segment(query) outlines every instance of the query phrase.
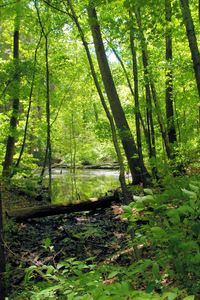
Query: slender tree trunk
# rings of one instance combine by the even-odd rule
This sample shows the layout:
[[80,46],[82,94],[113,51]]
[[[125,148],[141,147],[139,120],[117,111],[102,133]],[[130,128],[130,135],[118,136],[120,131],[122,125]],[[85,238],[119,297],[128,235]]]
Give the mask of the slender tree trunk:
[[200,98],[200,57],[197,40],[196,36],[195,29],[190,9],[188,0],[180,0],[181,7],[182,11],[183,19],[185,26],[188,40],[192,58],[194,71],[195,75],[197,88],[199,96]]
[[71,11],[72,15],[70,15],[75,23],[81,38],[83,45],[85,49],[92,75],[100,100],[105,112],[109,122],[111,128],[112,138],[114,146],[118,160],[120,168],[120,174],[119,178],[124,198],[124,203],[128,203],[129,199],[128,198],[128,193],[125,180],[125,175],[123,158],[118,141],[116,130],[113,118],[107,105],[100,86],[94,66],[90,52],[87,41],[86,41],[84,33],[79,23],[76,13],[70,0],[66,0],[68,1],[68,5]]
[[167,131],[169,142],[170,143],[172,144],[177,141],[176,134],[174,119],[173,98],[173,82],[172,65],[171,67],[172,59],[172,36],[171,25],[172,27],[171,20],[171,0],[165,0],[165,8],[166,28],[166,60],[167,64],[166,73],[166,107],[167,127]]
[[35,0],[35,5],[38,17],[38,20],[40,24],[41,30],[44,36],[45,40],[45,55],[46,75],[46,117],[47,129],[47,133],[46,148],[44,164],[43,169],[41,174],[44,175],[44,170],[48,159],[48,171],[49,179],[48,190],[49,200],[51,197],[52,180],[51,161],[52,154],[51,145],[51,125],[50,106],[50,89],[49,70],[49,61],[48,42],[48,36],[49,32],[45,33],[44,27],[41,20],[39,10],[37,4],[37,0]]
[[144,68],[145,76],[148,84],[149,84],[152,95],[152,96],[156,110],[158,122],[159,124],[161,133],[165,147],[166,152],[167,156],[170,160],[172,158],[171,151],[171,150],[168,137],[161,111],[159,102],[157,96],[156,89],[149,70],[149,63],[147,47],[144,35],[141,21],[141,17],[139,9],[135,8],[135,14],[140,34],[141,45],[142,49],[142,56]]
[[0,184],[0,300],[4,300],[5,298],[5,284],[4,280],[5,264],[5,255],[4,246],[3,229],[3,219],[2,202],[2,187]]
[[[156,147],[155,134],[153,117],[152,104],[152,99],[150,87],[147,81],[145,83],[146,105],[146,114],[148,133],[148,153],[150,161],[152,172],[154,178],[157,178],[156,156]],[[146,80],[145,74],[146,72],[144,68],[144,70],[144,79]]]
[[70,166],[71,180],[72,196],[72,200],[74,200],[78,199],[79,195],[77,190],[76,177],[76,156],[77,148],[75,131],[74,118],[74,114],[72,110],[71,117],[70,135],[70,159],[71,161]]
[[137,146],[140,164],[141,169],[142,173],[142,177],[143,185],[146,186],[146,176],[144,176],[145,172],[144,162],[143,158],[142,147],[141,135],[140,126],[140,115],[139,96],[138,77],[138,69],[137,56],[135,46],[134,34],[132,26],[131,25],[130,32],[130,42],[132,58],[133,71],[134,81],[134,91],[135,111],[135,118],[136,130],[137,142]]
[[200,0],[198,2],[198,16],[200,22]]
[[[132,96],[133,96],[133,100],[134,98],[134,92],[132,87],[131,82],[128,75],[127,71],[123,62],[121,58],[117,52],[112,46],[111,48],[112,50],[120,64],[124,72],[125,77],[129,88]],[[140,121],[142,126],[146,141],[148,140],[148,133],[146,128],[145,125],[144,121],[140,112],[139,110],[139,115]]]
[[98,112],[96,104],[97,103],[93,103],[94,113],[96,122],[98,122],[99,118],[98,116]]
[[15,171],[18,168],[25,148],[27,135],[29,119],[30,115],[31,108],[32,102],[32,98],[33,90],[35,79],[36,68],[37,60],[37,52],[39,48],[42,36],[42,32],[41,32],[39,40],[36,47],[34,57],[34,61],[33,72],[31,85],[29,97],[29,103],[26,117],[26,121],[25,125],[24,134],[22,145],[19,156],[16,163],[15,167]]
[[49,182],[49,198],[51,198],[52,176],[51,166],[52,160],[51,139],[51,127],[50,122],[51,124],[50,117],[50,97],[49,74],[49,70],[48,51],[48,36],[46,36],[45,39],[45,52],[46,70],[46,113],[47,131],[47,139],[48,157],[48,164]]
[[138,151],[133,137],[128,124],[123,110],[119,99],[113,79],[108,62],[105,52],[100,29],[95,8],[91,4],[88,8],[88,14],[93,38],[98,62],[102,78],[104,85],[108,98],[114,119],[119,132],[123,147],[127,158],[133,181],[133,183],[137,184],[142,182],[143,176],[147,176],[149,174],[145,168],[145,174],[142,174],[142,172],[138,155]]
[[10,121],[10,130],[8,138],[7,137],[6,152],[5,157],[3,165],[3,170],[2,175],[9,178],[12,172],[13,158],[14,155],[16,138],[17,128],[19,109],[19,82],[20,78],[19,69],[19,36],[20,20],[20,16],[19,12],[20,8],[20,0],[16,1],[16,13],[14,29],[13,51],[13,52],[14,70],[15,68],[14,74],[12,92],[13,96],[12,109],[12,115]]
[[146,46],[140,20],[140,13],[138,17],[137,15],[137,20],[140,26],[139,26],[141,37],[142,53],[142,57],[144,72],[145,91],[146,99],[146,110],[147,130],[146,137],[148,148],[148,154],[150,161],[152,172],[154,178],[157,178],[157,169],[155,165],[156,159],[156,153],[155,136],[152,106],[152,99],[150,86],[149,81],[148,59],[148,55]]
[[40,175],[40,183],[42,183],[43,178],[45,171],[47,163],[48,157],[48,146],[46,142],[46,144],[45,153],[42,167]]

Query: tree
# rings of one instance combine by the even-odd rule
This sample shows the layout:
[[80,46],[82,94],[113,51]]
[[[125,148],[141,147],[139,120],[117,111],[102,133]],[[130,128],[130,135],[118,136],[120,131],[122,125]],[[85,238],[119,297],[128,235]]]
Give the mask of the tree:
[[133,183],[137,184],[143,181],[143,176],[147,176],[149,174],[145,168],[145,174],[142,174],[143,170],[142,172],[138,155],[138,151],[133,137],[128,124],[123,110],[120,101],[111,72],[109,66],[104,47],[100,28],[97,17],[96,10],[91,1],[88,7],[88,15],[92,34],[95,47],[96,54],[102,78],[104,85],[108,98],[114,119],[117,126],[124,150],[125,151],[129,166],[133,180]]
[[3,171],[2,175],[6,177],[8,177],[11,175],[12,171],[13,158],[15,149],[15,145],[17,132],[17,126],[19,110],[19,82],[20,78],[19,59],[19,39],[20,19],[20,15],[21,5],[20,0],[17,0],[16,5],[16,14],[14,24],[14,28],[13,49],[13,54],[14,72],[12,86],[12,93],[13,97],[12,104],[12,113],[10,121],[10,130],[8,138],[7,137],[6,150],[5,157],[3,165]]
[[39,11],[39,9],[37,5],[37,0],[35,0],[35,5],[37,12],[39,22],[41,29],[42,32],[45,39],[45,56],[46,76],[46,115],[47,131],[46,150],[45,154],[44,165],[43,169],[44,171],[46,164],[48,159],[48,162],[49,183],[48,188],[49,198],[51,198],[51,185],[52,187],[51,181],[52,183],[51,166],[52,155],[51,144],[51,128],[50,109],[50,90],[49,71],[49,54],[48,49],[49,45],[48,40],[49,31],[45,32],[44,26],[43,26]]
[[144,160],[143,159],[142,144],[140,126],[140,113],[139,96],[138,77],[138,66],[136,50],[135,45],[135,41],[134,32],[132,24],[133,24],[133,19],[131,15],[130,21],[131,19],[130,32],[130,45],[132,57],[133,74],[134,78],[134,88],[135,114],[136,133],[137,139],[137,145],[139,160],[143,178],[142,179],[143,184],[146,186],[146,177],[144,176],[145,172]]
[[16,172],[18,167],[19,167],[22,156],[23,155],[26,143],[28,127],[32,102],[33,91],[35,79],[36,68],[37,60],[37,56],[38,48],[39,48],[42,36],[42,32],[41,32],[38,43],[37,44],[35,51],[34,58],[34,62],[32,78],[30,92],[29,97],[29,101],[28,108],[26,116],[26,120],[24,132],[23,140],[21,148],[19,155],[19,156],[15,165],[15,169],[14,172]]
[[170,160],[172,158],[172,154],[168,136],[161,110],[159,100],[158,100],[156,88],[152,78],[153,77],[150,71],[149,64],[149,60],[147,47],[143,30],[142,25],[142,23],[140,11],[140,7],[135,6],[134,11],[139,31],[140,35],[140,40],[142,51],[142,55],[143,65],[144,69],[145,79],[149,85],[150,89],[150,93],[149,94],[149,89],[145,91],[148,92],[148,96],[149,100],[149,95],[152,94],[152,98],[156,109],[157,117],[160,128],[161,133],[167,155],[167,156]]
[[195,76],[197,88],[199,96],[200,98],[200,57],[197,40],[195,30],[194,24],[191,13],[188,0],[180,0],[181,7],[182,11],[183,20],[185,25],[187,36],[191,54]]
[[117,133],[116,130],[113,118],[107,105],[104,96],[99,82],[97,76],[92,59],[88,45],[83,31],[78,20],[76,13],[70,0],[68,0],[68,4],[72,14],[71,16],[74,21],[76,25],[82,41],[84,47],[86,52],[92,75],[99,97],[109,122],[111,130],[113,143],[117,156],[120,167],[120,174],[119,178],[124,198],[124,202],[127,203],[128,201],[128,194],[126,186],[124,164],[122,155],[118,141]]
[[175,127],[174,120],[173,97],[173,84],[172,63],[172,28],[171,30],[172,25],[171,20],[172,16],[171,0],[165,0],[165,8],[166,28],[166,60],[167,64],[166,73],[166,107],[167,127],[167,131],[168,135],[169,143],[173,144],[177,140]]

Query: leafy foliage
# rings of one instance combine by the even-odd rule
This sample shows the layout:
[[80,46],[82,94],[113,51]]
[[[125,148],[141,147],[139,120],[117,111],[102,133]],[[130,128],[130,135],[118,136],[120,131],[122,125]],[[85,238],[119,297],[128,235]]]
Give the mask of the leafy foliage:
[[[49,299],[81,299],[92,300],[99,299],[97,300],[116,299],[114,300],[123,299],[136,299],[140,300],[144,299],[149,300],[166,300],[177,299],[182,293],[177,289],[173,289],[169,292],[165,292],[162,296],[154,292],[147,292],[135,290],[131,287],[131,278],[138,272],[144,271],[149,264],[149,262],[135,269],[135,272],[128,272],[123,268],[110,267],[108,266],[98,267],[93,264],[77,261],[72,258],[56,265],[56,267],[50,266],[45,266],[40,267],[34,266],[28,268],[26,272],[24,283],[25,290],[22,293],[13,295],[8,299],[22,299],[22,296],[32,300]],[[182,298],[185,300],[193,300],[195,296],[189,296]],[[40,278],[41,281],[36,284],[32,281],[36,278]],[[156,268],[154,266],[154,273]]]
[[[200,185],[197,176],[191,179],[185,178],[173,179],[169,178],[165,184],[166,188],[164,192],[157,192],[157,187],[155,190],[147,188],[139,192],[141,196],[134,196],[134,201],[123,207],[123,216],[129,220],[129,246],[131,253],[128,265],[112,263],[95,263],[95,256],[82,261],[71,258],[65,260],[54,265],[34,265],[28,268],[20,292],[12,294],[9,299],[67,299],[117,299],[135,299],[190,300],[195,299],[194,295],[198,295],[200,290],[200,276],[199,272],[200,264],[200,229],[199,218],[200,210],[199,197]],[[76,237],[85,239],[94,235],[101,238],[101,232],[89,226]],[[52,251],[51,241],[48,237],[42,242],[46,251]]]
[[[187,188],[183,188],[178,190],[173,187],[160,194],[153,194],[153,190],[143,190],[149,195],[139,196],[134,196],[134,201],[128,206],[124,207],[125,215],[131,223],[130,230],[134,230],[134,238],[132,242],[136,248],[139,243],[145,248],[150,250],[151,259],[143,260],[137,262],[138,271],[136,276],[141,276],[142,270],[145,271],[146,288],[151,290],[156,288],[163,289],[163,282],[172,282],[175,280],[182,288],[186,288],[193,293],[199,293],[200,289],[200,275],[199,271],[200,265],[199,255],[200,251],[200,219],[199,221],[200,207],[199,201],[200,193],[200,183],[196,180],[190,180]],[[138,222],[142,224],[138,227]]]

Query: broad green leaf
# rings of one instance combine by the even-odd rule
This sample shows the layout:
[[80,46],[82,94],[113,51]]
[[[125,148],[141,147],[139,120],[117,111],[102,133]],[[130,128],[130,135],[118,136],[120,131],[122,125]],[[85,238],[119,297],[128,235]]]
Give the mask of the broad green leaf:
[[145,194],[149,195],[153,195],[153,191],[151,189],[147,188],[145,188],[144,191]]
[[134,194],[133,199],[138,202],[144,201],[143,200],[144,197],[142,196],[135,196]]
[[176,292],[167,292],[163,294],[162,297],[163,300],[173,300],[177,298],[178,297],[178,293]]
[[197,196],[196,192],[190,191],[186,189],[181,189],[184,194],[188,196],[191,200],[197,200]]
[[186,296],[183,300],[194,300],[195,298],[195,296],[193,295],[188,295],[190,296]]
[[189,186],[192,191],[196,193],[199,193],[200,189],[199,187],[190,183]]
[[124,213],[128,213],[132,214],[132,209],[129,205],[125,205],[122,207],[124,211]]
[[110,274],[109,272],[108,279],[110,279],[114,277],[120,273],[119,271],[112,271]]
[[154,201],[154,197],[151,195],[146,195],[144,196],[135,196],[133,197],[134,199],[137,203],[140,202],[145,202],[146,203]]

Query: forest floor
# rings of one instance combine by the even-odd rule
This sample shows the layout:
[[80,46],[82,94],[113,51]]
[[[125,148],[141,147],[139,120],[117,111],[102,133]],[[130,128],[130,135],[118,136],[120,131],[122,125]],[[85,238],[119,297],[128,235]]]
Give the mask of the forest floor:
[[[8,271],[7,275],[9,282],[8,290],[15,291],[19,289],[25,275],[25,269],[30,266],[55,265],[59,262],[69,258],[74,258],[77,260],[85,260],[92,257],[95,263],[104,262],[114,259],[119,260],[122,265],[126,264],[127,254],[122,258],[120,254],[128,247],[127,221],[120,218],[120,206],[115,206],[105,209],[98,209],[93,212],[86,212],[66,214],[57,216],[53,216],[42,218],[29,219],[23,222],[14,224],[11,219],[6,226],[6,251]],[[12,194],[5,193],[6,198],[12,197],[9,206],[15,209],[20,201],[22,207],[29,205],[31,200],[23,196],[19,196]],[[36,201],[33,205],[42,205]]]
[[[87,211],[40,218],[28,219],[22,222],[15,222],[8,218],[5,227],[5,244],[7,263],[6,281],[9,294],[23,293],[23,283],[26,273],[27,268],[32,267],[52,266],[56,267],[58,263],[73,258],[74,260],[86,262],[97,265],[114,265],[125,267],[124,269],[138,261],[133,245],[133,240],[135,233],[130,231],[130,225],[128,229],[128,221],[121,216],[122,210],[119,204],[114,204],[109,208],[96,210],[91,212]],[[176,244],[185,246],[188,241],[188,248],[194,241],[194,224],[199,226],[199,218],[195,219],[195,214],[189,210],[185,215],[185,209],[190,206],[191,192],[193,197],[195,193],[187,189],[193,188],[198,189],[195,195],[195,199],[199,199],[199,184],[200,180],[199,176],[193,177],[186,176],[173,179],[166,184],[164,191],[158,187],[155,189],[156,195],[155,209],[155,214],[147,210],[139,216],[136,224],[138,233],[142,224],[146,224],[145,220],[151,220],[150,228],[156,229],[152,236],[154,243],[159,247],[152,248],[147,245],[138,244],[139,256],[140,261],[154,260],[158,252],[158,258],[168,257],[168,248],[163,248],[162,247],[162,240],[166,247],[166,242],[163,238],[163,233],[166,229],[167,241],[171,242],[170,235],[173,231],[172,242],[175,234],[178,241],[174,246],[176,251]],[[158,273],[162,280],[159,284],[166,289],[169,287],[180,287],[186,296],[186,283],[189,282],[188,287],[188,291],[199,295],[196,299],[200,300],[200,279],[199,268],[194,273],[194,277],[199,286],[196,287],[190,280],[188,269],[184,272],[181,280],[178,272],[166,279],[164,271],[158,268]],[[30,196],[26,196],[18,190],[4,190],[3,197],[4,209],[7,210],[21,207],[40,206],[48,203],[44,200],[36,200]],[[131,278],[131,284],[136,289],[140,289],[145,290],[147,284],[144,282],[144,278],[140,274],[147,274],[147,278],[151,275],[150,268],[140,270],[142,270],[136,278],[133,272],[134,284]],[[177,211],[178,206],[179,208],[182,219],[174,221],[174,214],[168,216],[168,208],[172,212]],[[184,260],[181,259],[185,254],[184,249],[180,248],[176,260],[180,259],[185,269]],[[107,285],[114,278],[104,277],[103,284]],[[42,279],[38,273],[34,279],[34,285]],[[164,220],[170,217],[173,221],[166,227]],[[192,269],[196,270],[196,265],[199,265],[199,261],[192,261]],[[195,209],[199,212],[199,200],[195,202]],[[185,229],[183,220],[189,220],[186,230]],[[142,232],[148,236],[150,231],[147,224],[147,230]],[[8,298],[11,299],[30,299],[28,298]],[[166,211],[162,209],[164,203],[166,207]],[[172,299],[184,299],[184,297],[174,298]],[[195,247],[200,247],[196,241]],[[168,266],[172,265],[170,258]],[[157,229],[161,230],[161,236]],[[157,201],[161,206],[157,206]],[[163,249],[166,251],[162,254]]]

